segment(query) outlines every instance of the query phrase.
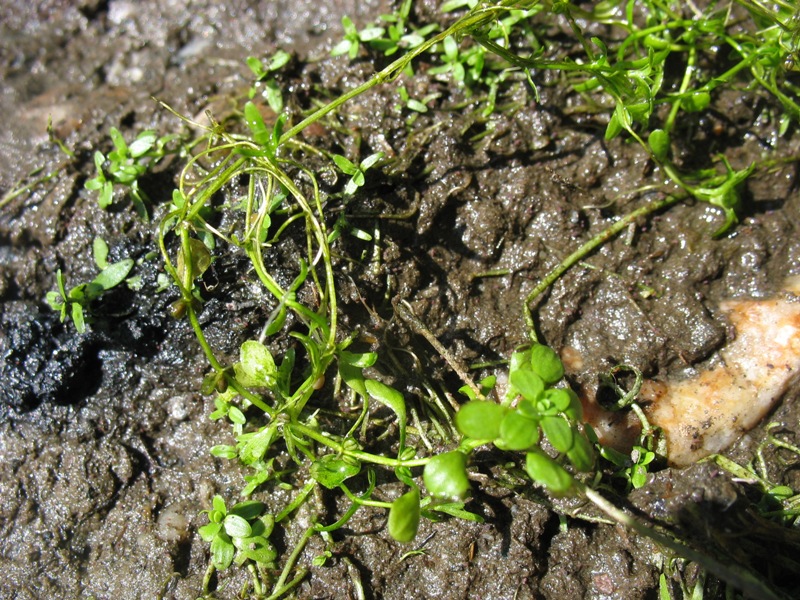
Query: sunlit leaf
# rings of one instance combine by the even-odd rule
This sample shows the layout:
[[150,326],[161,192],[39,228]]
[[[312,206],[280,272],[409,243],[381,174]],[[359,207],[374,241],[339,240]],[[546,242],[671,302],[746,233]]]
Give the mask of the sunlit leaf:
[[476,400],[468,403],[462,407],[456,415],[456,425],[460,432],[467,437],[480,440],[494,440],[500,436],[500,425],[509,409],[493,402]]
[[419,491],[415,488],[406,493],[393,502],[389,513],[388,522],[388,529],[391,536],[396,540],[400,542],[405,543],[412,541],[415,537],[418,529],[420,517],[420,502]]
[[423,480],[428,491],[432,496],[453,500],[459,500],[465,498],[469,492],[470,486],[466,471],[467,456],[459,451],[453,451],[435,456],[426,464],[423,474]]

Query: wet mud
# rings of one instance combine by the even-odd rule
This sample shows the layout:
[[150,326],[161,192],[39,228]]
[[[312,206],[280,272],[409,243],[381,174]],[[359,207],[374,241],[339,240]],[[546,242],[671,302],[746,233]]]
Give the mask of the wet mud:
[[[214,401],[199,392],[207,366],[188,324],[170,317],[171,291],[160,291],[152,223],[144,223],[122,201],[103,212],[83,185],[93,174],[92,152],[109,149],[108,128],[119,127],[128,138],[144,128],[173,133],[183,126],[150,97],[155,96],[186,115],[222,114],[250,83],[244,58],[285,49],[295,55],[285,83],[300,106],[318,85],[335,95],[375,71],[370,62],[326,58],[345,13],[362,25],[389,8],[390,2],[349,0],[200,3],[111,1],[19,3],[0,1],[0,110],[6,117],[0,132],[0,192],[15,189],[35,169],[55,175],[0,209],[0,564],[4,578],[0,598],[197,598],[208,563],[208,547],[196,533],[214,494],[235,495],[243,484],[240,467],[209,455],[210,446],[233,441],[223,424],[208,420]],[[456,390],[460,384],[434,350],[393,313],[392,302],[406,299],[432,332],[465,365],[501,360],[527,339],[522,304],[538,281],[581,243],[637,206],[631,191],[658,180],[639,145],[603,138],[604,124],[568,111],[569,92],[543,76],[540,104],[521,92],[519,110],[499,117],[488,135],[472,112],[445,110],[470,99],[419,74],[405,84],[420,97],[434,90],[447,95],[437,110],[419,116],[418,135],[408,138],[391,89],[378,88],[348,104],[346,126],[360,133],[363,156],[382,150],[395,160],[389,177],[369,182],[352,211],[358,226],[380,227],[383,249],[378,266],[341,261],[342,320],[347,327],[367,326],[389,346],[409,348],[429,366],[428,376]],[[619,364],[632,365],[652,379],[682,378],[716,363],[732,332],[719,303],[728,298],[766,298],[778,292],[785,276],[800,274],[800,197],[795,164],[749,179],[740,223],[729,236],[712,238],[723,217],[713,206],[689,201],[635,224],[560,278],[536,303],[537,327],[544,342],[581,358],[571,377],[575,385],[597,386],[598,375]],[[372,598],[656,598],[665,557],[653,542],[601,521],[586,507],[559,504],[561,519],[536,490],[501,481],[496,456],[486,451],[475,456],[476,493],[468,508],[484,517],[486,523],[423,521],[417,540],[427,542],[414,557],[389,537],[381,511],[362,510],[334,537],[333,554],[325,566],[312,568],[296,596],[311,598]],[[765,575],[776,565],[763,562],[765,548],[796,555],[798,540],[753,516],[753,488],[709,464],[661,471],[627,499],[631,508],[677,532],[691,532],[694,545]],[[722,96],[709,119],[691,123],[696,144],[682,149],[684,162],[708,166],[715,152],[726,150],[741,168],[770,148],[797,155],[800,139],[793,129],[781,138],[766,106],[744,106],[737,97]],[[92,240],[99,235],[110,244],[110,261],[133,257],[141,285],[137,293],[110,292],[94,306],[95,323],[81,336],[43,301],[61,268],[69,285],[93,278]],[[211,344],[230,353],[263,322],[262,310],[237,284],[237,261],[215,264],[203,320]],[[782,437],[796,444],[799,388],[795,383],[766,421],[779,423]],[[764,457],[771,478],[798,490],[798,457],[768,447]],[[156,203],[168,201],[178,166],[167,164],[141,184]],[[742,465],[750,461],[767,434],[762,426],[745,435],[728,453]],[[306,131],[306,139],[334,149],[351,149],[352,138],[325,129]],[[235,598],[247,576],[240,572],[218,575],[216,597]],[[776,583],[789,596],[799,592],[789,559]],[[78,158],[69,159],[47,140],[47,120]],[[315,537],[303,555],[306,562],[326,549]],[[410,379],[401,390],[412,398],[426,383]],[[354,239],[343,243],[354,257],[367,248]],[[745,533],[749,543],[731,542],[731,527]],[[417,9],[433,18],[436,3],[424,1]],[[275,543],[284,551],[297,529]]]

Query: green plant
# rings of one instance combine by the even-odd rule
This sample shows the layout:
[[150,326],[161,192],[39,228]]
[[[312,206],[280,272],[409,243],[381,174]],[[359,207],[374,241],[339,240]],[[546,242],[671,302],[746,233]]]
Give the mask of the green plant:
[[332,160],[343,173],[350,176],[345,186],[344,191],[345,196],[352,196],[365,182],[365,173],[379,162],[384,156],[384,152],[377,152],[367,157],[358,164],[352,162],[344,156],[337,154],[332,155]]
[[105,155],[99,151],[94,152],[94,160],[97,173],[95,177],[86,181],[85,186],[88,190],[99,191],[98,202],[101,208],[107,208],[113,202],[113,189],[116,184],[126,187],[140,216],[146,219],[149,200],[146,194],[139,186],[139,179],[153,166],[169,154],[177,152],[168,148],[169,143],[179,137],[175,135],[167,135],[159,137],[154,131],[144,131],[138,134],[134,141],[128,144],[118,129],[112,127],[109,132],[115,149]]
[[281,113],[284,107],[284,103],[282,93],[280,86],[272,74],[278,71],[283,67],[291,60],[291,56],[285,51],[279,50],[272,55],[269,59],[265,61],[253,56],[247,58],[246,62],[256,79],[254,84],[250,90],[249,97],[252,99],[258,92],[259,88],[263,88],[261,95],[276,114]]
[[126,280],[134,265],[133,259],[124,259],[112,264],[107,261],[108,247],[105,241],[98,237],[93,242],[93,252],[95,263],[102,270],[91,282],[79,284],[71,288],[67,291],[64,277],[60,269],[56,273],[57,290],[47,292],[46,299],[49,306],[54,310],[60,313],[60,319],[63,323],[69,314],[79,334],[86,331],[86,322],[90,320],[92,302],[98,299],[106,292],[116,287]]
[[[601,2],[587,10],[569,2],[451,0],[442,10],[469,9],[448,28],[412,23],[410,0],[404,0],[395,14],[382,16],[383,23],[359,31],[348,17],[341,19],[346,35],[331,53],[356,59],[365,47],[389,56],[407,51],[368,80],[294,121],[288,110],[269,129],[256,103],[245,102],[236,131],[214,124],[191,146],[203,148],[188,160],[158,228],[159,249],[174,292],[173,315],[187,319],[211,367],[202,391],[215,397],[212,419],[229,423],[235,442],[213,447],[214,456],[239,461],[246,469],[241,496],[248,497],[275,485],[292,491],[292,499],[268,516],[262,503],[248,500],[228,510],[222,497],[215,497],[201,534],[211,547],[212,568],[222,570],[236,563],[252,569],[255,594],[277,597],[290,591],[307,573],[298,562],[307,541],[316,534],[326,540],[326,550],[312,563],[319,565],[332,555],[325,536],[342,527],[361,508],[388,510],[388,532],[401,543],[414,540],[422,517],[435,520],[449,516],[480,521],[468,508],[470,461],[476,448],[490,443],[524,468],[528,478],[556,495],[581,495],[617,522],[649,536],[680,555],[703,561],[698,553],[626,514],[597,491],[604,485],[606,458],[628,487],[641,487],[657,454],[648,430],[633,454],[626,457],[596,446],[592,431],[582,423],[580,402],[563,379],[563,366],[554,351],[537,341],[531,303],[571,266],[637,220],[691,196],[723,209],[726,221],[719,234],[736,221],[740,186],[759,165],[735,170],[723,156],[724,174],[714,166],[686,173],[672,156],[680,116],[705,111],[719,86],[738,84],[737,73],[747,71],[792,114],[798,91],[781,79],[779,66],[797,54],[796,24],[782,4],[778,10],[753,2],[744,5],[759,16],[758,32],[730,33],[727,14],[711,9],[685,19],[680,2]],[[429,54],[428,76],[465,85],[480,117],[489,118],[511,86],[532,85],[538,71],[553,70],[568,78],[585,111],[598,114],[608,140],[628,135],[683,189],[625,215],[558,264],[526,298],[524,315],[532,346],[513,352],[508,367],[508,389],[496,403],[496,381],[488,378],[476,384],[428,331],[426,337],[464,382],[469,401],[455,414],[434,393],[414,405],[381,377],[381,357],[359,345],[359,331],[341,330],[337,272],[346,207],[388,160],[379,151],[358,162],[297,140],[298,133],[364,92],[409,73],[414,59]],[[234,358],[211,347],[199,319],[207,290],[202,281],[216,257],[225,253],[244,263],[249,294],[256,288],[267,311]],[[109,205],[115,184],[127,185],[140,213],[146,200],[137,183],[150,166],[165,156],[170,137],[144,132],[128,147],[118,130],[111,130],[114,152],[94,155],[98,174],[86,187],[100,191],[100,206]],[[65,318],[70,311],[77,325],[92,298],[124,280],[107,265],[95,281],[67,292],[59,271],[59,290],[47,299]],[[248,94],[252,100],[263,85],[263,97],[277,114],[286,108],[276,73],[290,58],[280,51],[267,61],[252,57],[246,61],[257,81]],[[277,558],[268,540],[273,524],[284,526],[302,505],[312,517],[304,533],[291,548],[275,581],[268,572]],[[699,72],[699,57],[721,42],[739,57],[735,66],[722,74]],[[329,492],[348,498],[350,506],[333,523],[322,523],[319,498]],[[377,469],[393,471],[397,484],[390,502],[373,499]],[[435,93],[416,102],[402,86],[397,89],[404,107],[421,114],[440,97]],[[565,23],[575,37],[562,47],[541,33],[555,23]],[[758,594],[760,587],[712,560],[702,564]],[[342,193],[327,193],[317,174],[332,172],[347,177]],[[605,41],[584,33],[600,25],[625,33]],[[425,327],[398,302],[395,313],[422,333]],[[283,246],[303,249],[299,255],[274,268]],[[343,415],[329,401],[346,397],[352,412]],[[416,408],[427,416],[425,426],[411,427]],[[769,48],[761,50],[752,43],[758,34],[765,34]],[[219,203],[220,192],[232,189],[235,197]],[[584,55],[575,58],[576,39]]]

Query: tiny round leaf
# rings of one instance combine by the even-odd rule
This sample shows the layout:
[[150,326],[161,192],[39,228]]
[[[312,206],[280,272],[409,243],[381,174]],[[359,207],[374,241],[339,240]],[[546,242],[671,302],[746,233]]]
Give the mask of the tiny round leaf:
[[480,440],[494,440],[500,436],[500,425],[508,409],[496,403],[487,401],[472,401],[461,407],[456,416],[456,425],[460,432],[467,437]]
[[537,421],[526,416],[518,411],[514,411],[508,413],[501,422],[500,431],[500,440],[504,449],[509,450],[527,450],[536,444],[539,439],[539,430]]
[[563,376],[564,372],[563,364],[556,352],[547,346],[540,344],[535,344],[531,349],[531,368],[548,384],[553,384],[560,380]]
[[434,496],[454,500],[462,500],[467,496],[470,487],[466,472],[467,456],[459,451],[452,451],[435,456],[427,463],[424,469],[423,478],[426,488]]

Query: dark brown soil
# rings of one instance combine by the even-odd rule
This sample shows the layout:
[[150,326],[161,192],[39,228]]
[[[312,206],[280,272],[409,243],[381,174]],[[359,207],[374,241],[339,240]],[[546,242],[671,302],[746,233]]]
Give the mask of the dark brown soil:
[[[390,8],[388,1],[343,0],[200,3],[99,1],[19,3],[0,2],[0,113],[0,193],[15,189],[35,169],[58,174],[0,209],[0,538],[1,598],[198,598],[209,552],[196,532],[215,493],[234,499],[243,484],[239,466],[210,456],[209,447],[232,440],[223,424],[207,420],[214,402],[199,392],[207,366],[187,324],[169,317],[170,293],[159,293],[152,224],[142,222],[121,198],[104,212],[82,184],[93,174],[92,152],[109,147],[108,128],[119,127],[130,140],[139,130],[181,131],[179,121],[150,98],[154,95],[185,115],[220,114],[246,91],[250,79],[244,58],[285,49],[295,55],[285,83],[300,104],[318,87],[335,94],[370,76],[371,63],[326,58],[346,13],[361,25]],[[405,83],[421,97],[434,88],[445,98],[417,124],[433,133],[408,141],[392,88],[380,88],[348,104],[341,122],[362,136],[361,156],[381,150],[397,158],[394,175],[370,181],[353,210],[355,223],[370,230],[379,222],[384,248],[380,272],[342,260],[343,320],[350,327],[369,323],[362,300],[374,310],[372,325],[387,345],[410,348],[451,391],[460,385],[426,341],[393,316],[392,301],[406,300],[462,364],[501,360],[526,339],[522,302],[542,276],[584,241],[642,202],[631,190],[662,181],[636,143],[603,140],[604,124],[566,111],[568,90],[546,81],[539,105],[520,87],[520,110],[496,117],[493,132],[474,143],[469,140],[484,127],[469,110],[446,110],[465,96],[421,75]],[[787,275],[800,273],[800,197],[795,164],[750,179],[740,223],[730,235],[712,239],[722,217],[712,206],[688,201],[639,223],[559,279],[537,306],[537,326],[546,344],[577,349],[585,361],[574,381],[594,385],[598,374],[622,362],[653,378],[689,374],[722,347],[730,331],[715,307],[722,298],[771,295]],[[357,598],[414,598],[607,598],[635,600],[658,597],[659,573],[683,572],[653,542],[598,520],[589,508],[557,501],[558,513],[534,490],[518,484],[513,491],[492,483],[503,458],[487,452],[476,455],[476,492],[468,507],[485,518],[485,523],[423,521],[417,541],[427,540],[422,553],[402,559],[408,549],[388,537],[383,511],[365,509],[333,537],[332,559],[313,569],[296,594],[303,598]],[[800,592],[790,567],[766,564],[771,552],[797,553],[795,539],[752,515],[753,489],[711,465],[663,471],[624,501],[641,515],[655,519],[725,563],[753,568],[791,596]],[[683,159],[709,165],[713,153],[725,151],[740,169],[769,150],[796,156],[800,141],[794,129],[781,138],[768,118],[768,102],[746,106],[736,95],[720,95],[711,114],[690,125],[699,142]],[[97,308],[98,319],[84,336],[60,321],[43,300],[60,267],[70,283],[93,278],[92,241],[98,235],[110,243],[112,260],[134,257],[142,283],[141,294],[112,293]],[[250,307],[217,294],[205,310],[204,323],[215,346],[233,352],[248,332]],[[766,453],[771,479],[798,489],[798,456]],[[156,204],[168,201],[179,166],[170,163],[142,183]],[[770,418],[794,441],[799,417],[796,384]],[[730,455],[745,465],[766,433],[757,428],[738,443]],[[217,597],[235,598],[247,576],[236,572],[219,576]],[[321,145],[353,151],[351,139],[330,129],[310,132]],[[68,160],[46,137],[47,118],[77,158]],[[276,543],[284,550],[302,529],[302,513]],[[305,564],[326,549],[315,537],[300,560]],[[424,382],[412,379],[397,384],[410,397],[419,394]],[[705,598],[724,598],[724,587],[711,583]],[[377,220],[365,215],[378,211],[407,217]],[[354,239],[348,249],[356,257],[363,250]],[[220,264],[222,279],[237,265]],[[502,268],[506,276],[480,276]],[[436,14],[430,1],[419,9]]]

